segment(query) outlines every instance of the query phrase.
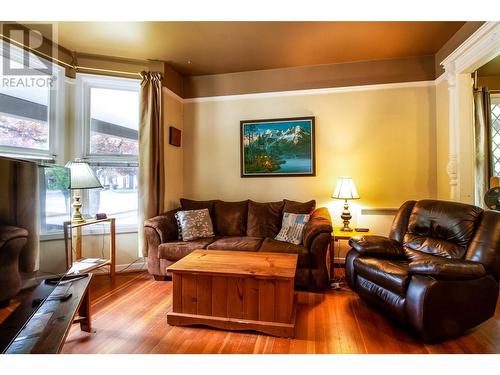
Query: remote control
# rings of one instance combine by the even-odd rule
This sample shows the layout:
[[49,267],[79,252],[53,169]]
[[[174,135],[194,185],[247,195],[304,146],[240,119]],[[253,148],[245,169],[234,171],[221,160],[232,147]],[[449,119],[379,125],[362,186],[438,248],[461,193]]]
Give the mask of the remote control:
[[369,230],[369,228],[355,228],[355,231],[358,232],[368,232]]

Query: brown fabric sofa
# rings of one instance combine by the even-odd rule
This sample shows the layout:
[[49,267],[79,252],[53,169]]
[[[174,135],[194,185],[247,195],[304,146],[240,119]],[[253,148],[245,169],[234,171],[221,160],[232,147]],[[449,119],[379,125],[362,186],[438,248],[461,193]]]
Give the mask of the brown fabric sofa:
[[[148,245],[148,271],[158,279],[165,279],[167,267],[197,249],[229,250],[298,253],[298,263],[296,277],[296,286],[311,289],[323,289],[329,287],[329,263],[332,226],[329,211],[325,208],[315,209],[315,200],[303,203],[286,200],[275,202],[260,203],[249,200],[237,202],[227,202],[219,200],[201,201],[181,199],[181,207],[145,221],[144,230]],[[180,210],[191,210],[208,208],[213,224],[215,237],[184,242],[178,239],[178,230],[175,213]],[[273,240],[281,228],[282,216],[283,212],[312,215],[305,228],[303,243],[298,245]]]
[[350,244],[352,248],[346,258],[346,278],[349,286],[365,300],[386,312],[393,320],[408,326],[422,338],[427,341],[441,340],[458,335],[494,316],[499,291],[498,284],[500,277],[500,213],[493,211],[484,211],[478,207],[461,203],[433,200],[407,201],[402,205],[395,218],[388,238],[379,236],[363,236],[352,238]]

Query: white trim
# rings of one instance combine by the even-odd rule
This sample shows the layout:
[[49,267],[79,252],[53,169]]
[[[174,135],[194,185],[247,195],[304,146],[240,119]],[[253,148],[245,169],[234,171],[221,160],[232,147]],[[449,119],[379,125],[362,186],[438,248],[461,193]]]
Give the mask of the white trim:
[[75,112],[78,117],[77,125],[75,133],[75,144],[76,156],[94,161],[109,162],[138,162],[138,156],[132,155],[114,155],[90,154],[90,90],[93,88],[100,88],[139,92],[140,88],[140,81],[137,79],[126,78],[94,75],[80,73],[76,75],[77,85],[76,108]]
[[441,65],[445,67],[450,64],[453,63],[455,71],[462,72],[466,70],[475,70],[489,61],[493,58],[500,54],[500,22],[485,22],[484,24],[441,62]]
[[192,103],[218,101],[253,99],[278,97],[289,96],[312,95],[316,95],[336,93],[341,93],[367,91],[392,89],[435,86],[435,80],[431,80],[429,81],[417,81],[397,83],[366,85],[338,87],[317,89],[292,90],[286,91],[270,92],[246,94],[226,95],[222,96],[204,97],[183,99],[183,103]]
[[449,199],[473,204],[476,200],[475,195],[474,143],[473,130],[473,103],[471,77],[471,73],[492,59],[500,54],[500,22],[486,22],[442,62],[447,77],[449,93],[449,153],[447,170],[449,177],[450,190]]
[[443,81],[447,79],[447,75],[444,71],[439,77],[435,79],[434,83],[436,86],[442,82]]

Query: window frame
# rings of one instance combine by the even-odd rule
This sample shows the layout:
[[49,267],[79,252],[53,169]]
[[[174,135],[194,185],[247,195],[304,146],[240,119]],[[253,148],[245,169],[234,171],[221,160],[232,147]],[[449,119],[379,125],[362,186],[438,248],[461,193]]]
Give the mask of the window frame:
[[[46,64],[52,65],[53,78],[56,85],[49,89],[48,114],[49,138],[48,136],[49,148],[46,150],[39,150],[31,148],[0,145],[0,154],[4,156],[39,160],[43,161],[56,162],[62,153],[63,140],[59,139],[58,135],[63,134],[63,120],[65,116],[65,110],[63,101],[64,95],[64,91],[65,73],[64,68],[41,57],[29,52],[32,57],[41,60]],[[10,56],[15,58],[13,60],[23,64],[23,54],[26,52],[21,48],[4,41],[0,41],[0,55],[2,59],[5,57],[3,52],[5,48],[10,48]],[[41,75],[45,75],[41,71]]]
[[[138,167],[139,155],[94,154],[90,153],[91,101],[90,93],[92,88],[110,89],[139,92],[140,88],[140,80],[136,79],[78,73],[76,76],[76,106],[75,110],[76,122],[76,126],[73,143],[75,152],[74,156],[86,160],[90,166],[117,167]],[[116,225],[117,233],[137,233],[139,225],[121,224],[117,220]],[[88,230],[87,235],[102,234],[102,228],[96,227]],[[88,201],[88,195],[86,190],[82,192],[82,202]]]
[[77,147],[77,153],[80,157],[89,161],[89,163],[95,162],[98,163],[106,162],[111,163],[138,163],[139,155],[94,154],[90,152],[91,103],[90,93],[92,88],[111,89],[118,90],[139,92],[140,86],[140,80],[136,79],[114,77],[106,76],[106,77],[87,74],[77,74],[77,85],[78,89],[77,106],[77,111],[79,130],[76,135],[75,144]]
[[[493,152],[493,123],[492,108],[491,108],[493,104],[500,106],[500,94],[490,94],[490,107],[488,113],[490,117],[490,122],[487,136],[488,144],[488,162],[489,178],[494,177],[499,177],[495,172],[495,158]],[[489,187],[489,182],[488,185]]]

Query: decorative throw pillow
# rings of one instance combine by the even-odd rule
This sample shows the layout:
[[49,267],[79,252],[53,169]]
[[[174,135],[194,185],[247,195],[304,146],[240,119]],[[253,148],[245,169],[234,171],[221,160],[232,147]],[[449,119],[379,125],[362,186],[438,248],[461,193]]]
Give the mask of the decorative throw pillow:
[[205,208],[200,210],[178,211],[175,215],[178,222],[178,225],[182,233],[182,241],[188,241],[195,240],[201,238],[214,237],[213,225],[209,214],[209,210]]
[[285,212],[283,215],[282,226],[280,231],[275,238],[276,240],[290,243],[298,245],[302,243],[303,238],[303,234],[305,226],[309,220],[310,215],[306,214],[296,214]]

